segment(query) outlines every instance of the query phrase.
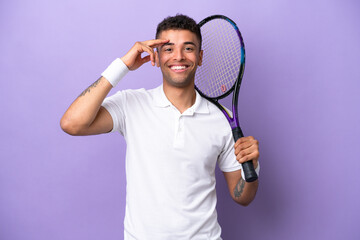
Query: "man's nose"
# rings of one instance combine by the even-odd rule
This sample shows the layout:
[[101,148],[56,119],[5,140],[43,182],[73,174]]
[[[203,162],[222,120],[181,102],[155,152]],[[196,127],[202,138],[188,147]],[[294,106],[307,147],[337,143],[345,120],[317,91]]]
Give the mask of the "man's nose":
[[174,52],[174,56],[173,54],[174,60],[183,60],[184,58],[184,54],[182,50],[183,49],[175,49]]

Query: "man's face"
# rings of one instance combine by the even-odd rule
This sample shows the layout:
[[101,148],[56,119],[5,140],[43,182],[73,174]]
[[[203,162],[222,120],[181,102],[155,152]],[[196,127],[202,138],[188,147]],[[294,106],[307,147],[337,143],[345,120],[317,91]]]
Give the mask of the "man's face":
[[170,41],[158,48],[158,55],[159,65],[161,69],[163,76],[164,83],[176,87],[186,87],[194,83],[194,79],[196,70],[198,65],[201,65],[202,55],[202,51],[200,51],[199,41],[194,33],[193,33],[188,30],[165,30],[160,33],[159,39],[167,39]]

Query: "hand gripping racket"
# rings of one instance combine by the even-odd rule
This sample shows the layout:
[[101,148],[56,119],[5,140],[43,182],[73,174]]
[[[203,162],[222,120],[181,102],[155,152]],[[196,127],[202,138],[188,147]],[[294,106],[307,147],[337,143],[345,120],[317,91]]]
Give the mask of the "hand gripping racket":
[[[240,138],[244,136],[240,127],[238,120],[238,96],[245,65],[245,52],[244,43],[240,32],[236,24],[230,19],[221,15],[214,15],[206,18],[199,23],[202,36],[203,56],[202,65],[198,67],[195,77],[195,87],[202,96],[213,103],[223,112],[230,124],[235,142]],[[245,180],[248,182],[254,182],[258,177],[254,169],[252,160],[241,164],[245,174]],[[233,92],[232,105],[232,116],[218,101],[227,96]]]

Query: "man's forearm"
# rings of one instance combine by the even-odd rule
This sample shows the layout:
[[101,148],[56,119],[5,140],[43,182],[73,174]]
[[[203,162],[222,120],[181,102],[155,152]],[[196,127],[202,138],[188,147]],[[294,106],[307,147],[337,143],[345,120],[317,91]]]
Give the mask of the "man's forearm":
[[102,103],[105,98],[113,86],[103,77],[101,77],[91,85],[80,94],[76,100],[72,103],[63,116],[61,120],[61,127],[67,132],[71,134],[75,134],[85,128],[89,127],[96,117]]
[[240,177],[240,179],[236,185],[233,191],[233,199],[238,203],[244,206],[246,206],[250,204],[253,200],[255,197],[258,187],[258,180],[257,180],[253,182],[245,182],[245,180],[244,179]]

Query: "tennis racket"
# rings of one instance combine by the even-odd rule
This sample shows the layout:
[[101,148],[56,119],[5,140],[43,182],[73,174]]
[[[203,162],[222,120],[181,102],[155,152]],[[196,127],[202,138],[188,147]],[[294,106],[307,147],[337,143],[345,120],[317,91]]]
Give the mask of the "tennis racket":
[[[206,18],[199,23],[202,36],[203,56],[202,65],[198,67],[195,77],[195,87],[202,96],[213,103],[223,112],[230,124],[235,142],[240,138],[244,136],[238,121],[238,96],[245,65],[245,51],[243,39],[237,26],[232,20],[225,16],[221,15],[214,15]],[[248,182],[254,182],[258,177],[254,169],[252,161],[249,161],[242,164],[242,167],[245,174],[245,180]],[[232,115],[218,102],[219,100],[227,96],[233,92],[232,105]]]

